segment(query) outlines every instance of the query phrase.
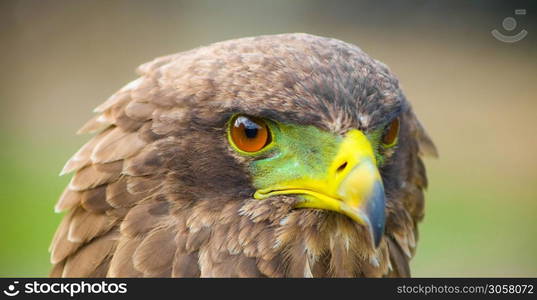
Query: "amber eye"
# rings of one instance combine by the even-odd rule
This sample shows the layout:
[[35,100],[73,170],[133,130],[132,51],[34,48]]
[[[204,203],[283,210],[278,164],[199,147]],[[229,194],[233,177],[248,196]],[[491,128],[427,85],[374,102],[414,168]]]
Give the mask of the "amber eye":
[[235,146],[239,149],[246,152],[256,152],[262,149],[270,143],[271,137],[268,127],[263,120],[257,118],[242,116],[238,116],[233,119],[230,128],[230,137]]
[[396,118],[386,127],[385,132],[382,138],[382,142],[385,147],[390,147],[394,145],[397,141],[397,139],[399,131],[400,123],[399,118]]

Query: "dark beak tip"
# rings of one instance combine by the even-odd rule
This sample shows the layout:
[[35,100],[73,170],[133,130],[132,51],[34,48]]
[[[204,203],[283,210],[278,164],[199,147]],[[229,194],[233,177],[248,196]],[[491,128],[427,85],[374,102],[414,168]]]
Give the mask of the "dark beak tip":
[[383,186],[381,182],[376,182],[373,190],[372,197],[368,202],[366,212],[370,222],[370,230],[375,248],[378,248],[382,239],[384,233],[385,223],[385,201],[385,195]]
[[383,233],[384,229],[382,225],[382,228],[379,230],[377,230],[373,229],[373,234],[372,232],[373,237],[374,247],[377,248],[379,247],[381,241],[383,236]]

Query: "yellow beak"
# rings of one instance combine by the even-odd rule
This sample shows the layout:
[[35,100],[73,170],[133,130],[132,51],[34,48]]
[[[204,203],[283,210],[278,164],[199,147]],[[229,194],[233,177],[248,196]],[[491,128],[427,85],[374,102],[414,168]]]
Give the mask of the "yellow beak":
[[376,164],[376,159],[371,144],[365,135],[357,130],[350,130],[341,143],[338,151],[326,173],[324,178],[312,178],[306,174],[301,178],[297,178],[288,182],[280,183],[277,187],[257,190],[254,196],[257,199],[264,199],[274,195],[300,195],[303,201],[299,203],[296,207],[323,209],[338,212],[367,227],[370,233],[371,241],[375,247],[379,245],[384,231],[385,219],[385,195],[382,180]]

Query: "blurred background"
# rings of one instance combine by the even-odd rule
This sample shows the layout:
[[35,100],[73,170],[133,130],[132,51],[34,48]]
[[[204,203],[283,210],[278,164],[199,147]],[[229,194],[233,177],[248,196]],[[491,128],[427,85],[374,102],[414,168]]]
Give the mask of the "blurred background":
[[[430,182],[427,198],[426,217],[420,228],[420,241],[412,266],[413,275],[423,277],[463,276],[537,276],[537,118],[537,5],[533,1],[356,1],[239,1],[13,1],[0,1],[0,276],[46,276],[50,268],[47,248],[61,217],[53,212],[53,206],[70,178],[57,176],[64,163],[89,137],[73,134],[92,115],[91,110],[126,83],[136,78],[134,67],[155,57],[186,50],[226,39],[274,33],[303,32],[332,37],[356,44],[373,57],[386,63],[398,76],[405,92],[440,151],[440,159],[426,159]],[[504,43],[490,35],[493,28],[506,35],[514,35],[525,29],[528,33],[524,39],[515,43]],[[526,9],[526,15],[515,15],[515,9]]]

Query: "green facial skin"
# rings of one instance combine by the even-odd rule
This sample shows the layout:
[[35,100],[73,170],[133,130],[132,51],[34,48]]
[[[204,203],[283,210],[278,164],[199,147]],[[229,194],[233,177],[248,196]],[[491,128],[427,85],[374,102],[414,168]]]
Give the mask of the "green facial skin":
[[[328,169],[332,161],[338,152],[339,146],[344,137],[320,129],[314,126],[307,126],[279,123],[273,121],[265,120],[273,137],[271,143],[258,152],[250,153],[237,149],[230,140],[230,143],[237,152],[245,156],[256,157],[262,157],[250,163],[250,172],[253,178],[253,186],[257,189],[265,189],[298,178],[304,178],[305,174],[310,179],[320,179],[325,178]],[[383,157],[378,154],[378,147],[382,132],[382,128],[366,135],[374,150],[377,161],[380,166],[383,162]]]

